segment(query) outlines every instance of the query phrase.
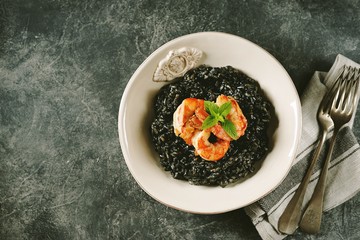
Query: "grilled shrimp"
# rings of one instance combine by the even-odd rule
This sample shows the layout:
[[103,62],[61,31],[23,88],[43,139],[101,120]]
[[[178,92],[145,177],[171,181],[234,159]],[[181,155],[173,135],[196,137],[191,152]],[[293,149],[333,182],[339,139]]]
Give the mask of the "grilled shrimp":
[[210,134],[211,136],[211,131],[207,129],[202,131],[197,131],[192,139],[192,144],[194,145],[195,149],[195,153],[199,155],[202,158],[206,160],[212,161],[216,161],[222,158],[226,153],[229,148],[230,144],[230,141],[223,140],[219,138],[218,137],[216,143],[211,143],[209,140]]
[[[234,98],[229,96],[221,95],[219,95],[216,100],[216,105],[220,106],[225,103],[230,101],[232,105],[231,111],[230,112],[227,116],[226,118],[232,122],[235,126],[236,127],[237,137],[235,140],[243,136],[247,127],[247,120],[238,104]],[[231,140],[231,137],[221,128],[216,128],[217,132],[216,133],[212,133],[217,136],[219,138],[226,140]]]
[[196,130],[197,129],[201,129],[202,121],[199,119],[205,119],[208,114],[205,110],[204,105],[204,100],[200,99],[192,98],[186,98],[178,107],[174,113],[173,118],[174,133],[184,139],[184,140],[188,145],[192,145],[191,140]]

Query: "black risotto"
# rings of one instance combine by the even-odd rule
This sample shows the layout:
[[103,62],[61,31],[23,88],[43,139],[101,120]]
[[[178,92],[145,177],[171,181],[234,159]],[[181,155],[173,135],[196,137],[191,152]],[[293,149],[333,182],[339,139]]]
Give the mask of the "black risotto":
[[[153,109],[154,109],[154,118],[151,124],[150,132],[152,141],[156,151],[159,155],[161,164],[165,171],[169,171],[175,179],[185,180],[192,184],[199,185],[212,185],[225,187],[227,185],[236,181],[254,171],[254,165],[256,161],[262,160],[267,153],[268,149],[268,141],[267,130],[271,117],[271,110],[273,107],[263,94],[258,83],[240,71],[230,66],[224,67],[211,67],[203,65],[189,71],[182,77],[175,80],[161,88],[155,98]],[[248,121],[248,126],[244,135],[235,141],[231,141],[230,147],[225,156],[221,159],[217,161],[208,161],[194,155],[194,147],[186,144],[184,140],[174,134],[173,125],[173,114],[177,108],[185,98],[191,97],[211,101],[215,101],[219,94],[231,96],[237,101]]]

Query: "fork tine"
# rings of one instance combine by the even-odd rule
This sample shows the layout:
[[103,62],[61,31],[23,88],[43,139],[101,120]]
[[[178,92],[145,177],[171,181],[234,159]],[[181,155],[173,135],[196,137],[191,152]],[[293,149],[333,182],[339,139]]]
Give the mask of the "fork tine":
[[334,82],[330,88],[325,95],[321,103],[320,104],[323,112],[324,112],[328,113],[332,105],[334,98],[336,98],[336,95],[339,89],[339,84],[340,86],[342,79],[343,81],[343,76],[346,71],[346,66],[343,66],[339,71],[338,75]]
[[350,85],[352,98],[351,104],[353,105],[357,102],[358,94],[358,90],[360,78],[360,69],[358,68],[352,68],[351,80],[351,84]]
[[349,89],[350,83],[349,85],[350,81],[348,79],[344,79],[343,83],[342,81],[341,96],[338,102],[337,107],[341,109],[343,109],[346,105],[347,101],[346,101],[350,96],[349,92],[350,88]]
[[352,112],[353,106],[353,101],[354,101],[356,96],[355,91],[354,85],[355,86],[357,81],[351,80],[346,81],[348,82],[346,92],[347,96],[346,100],[341,107],[342,110],[346,111],[346,110],[350,113]]
[[341,96],[339,95],[342,95],[343,91],[343,83],[341,82],[339,82],[337,90],[336,89],[335,95],[333,99],[331,104],[330,105],[330,109],[331,109],[337,108],[339,101],[340,103],[339,97],[341,100]]
[[348,84],[349,81],[347,81],[349,74],[349,68],[345,66],[344,66],[342,71],[337,80],[336,84],[334,84],[334,96],[331,103],[329,104],[329,108],[338,108],[342,106],[344,101],[347,90]]
[[353,75],[354,74],[348,74],[352,76],[346,80],[345,85],[345,89],[343,93],[343,101],[339,104],[339,108],[344,109],[344,110],[350,106],[351,107],[353,101],[352,100],[354,96],[354,83],[357,83],[353,80],[355,79],[351,79]]
[[354,109],[357,105],[357,103],[359,96],[359,89],[360,73],[360,69],[356,69],[357,71],[357,76],[353,79],[352,83],[352,100],[349,104],[351,107],[352,108],[348,111],[353,111],[353,107]]
[[341,111],[346,111],[350,114],[352,113],[353,109],[356,105],[358,97],[358,92],[359,80],[360,76],[359,69],[350,67],[347,67],[346,71],[344,71],[344,72],[340,78],[342,79],[339,84],[340,85],[336,93],[336,95],[331,105],[333,109],[338,109]]
[[[358,68],[354,68],[349,66],[345,67],[344,66],[344,70],[341,75],[340,78],[341,79],[339,85],[343,85],[338,87],[340,88],[339,93],[340,97],[337,97],[337,99],[332,106],[337,108],[344,109],[348,106],[352,104],[354,101],[352,100],[355,95],[357,95],[359,78],[360,78],[360,71]],[[358,98],[355,99],[355,103],[357,99]]]

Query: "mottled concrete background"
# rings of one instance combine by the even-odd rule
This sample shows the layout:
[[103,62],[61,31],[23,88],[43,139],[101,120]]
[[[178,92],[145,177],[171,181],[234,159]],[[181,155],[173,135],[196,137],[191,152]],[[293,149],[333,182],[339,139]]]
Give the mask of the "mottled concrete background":
[[[142,0],[137,1],[113,0],[102,1],[98,0],[77,1],[71,0],[0,0],[0,239],[234,239],[259,239],[257,232],[242,209],[219,215],[194,215],[167,208],[154,200],[141,190],[132,177],[125,164],[118,141],[117,126],[118,109],[123,90],[134,71],[150,53],[169,40],[185,34],[204,31],[221,31],[239,35],[260,45],[276,57],[290,74],[300,94],[315,70],[328,71],[338,52],[360,63],[360,4],[357,0],[331,1],[302,1],[298,0],[282,1],[202,1],[180,0],[176,1]],[[317,236],[311,236],[298,232],[287,239],[360,239],[360,196],[358,195],[345,204],[325,214],[322,233]],[[360,138],[360,121],[355,121],[355,134]]]

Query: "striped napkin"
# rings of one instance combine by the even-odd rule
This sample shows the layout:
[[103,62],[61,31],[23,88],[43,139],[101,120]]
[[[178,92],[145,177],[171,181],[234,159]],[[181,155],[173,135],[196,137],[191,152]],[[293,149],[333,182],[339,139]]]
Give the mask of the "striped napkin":
[[[252,221],[260,235],[264,239],[282,239],[287,236],[278,232],[278,220],[290,200],[293,196],[307,170],[313,151],[316,146],[319,133],[319,128],[316,115],[320,103],[325,93],[337,76],[339,69],[346,65],[356,67],[360,67],[360,65],[339,54],[329,72],[315,72],[307,88],[301,98],[302,108],[302,119],[303,123],[302,136],[292,168],[286,178],[278,188],[260,200],[246,207],[245,211]],[[346,127],[339,132],[329,168],[324,203],[324,211],[327,211],[343,203],[358,193],[360,189],[360,147],[351,129],[353,124],[354,117]],[[325,157],[327,147],[324,147],[319,160],[310,181],[304,200],[304,207],[309,200],[314,189],[320,174],[321,167]]]

